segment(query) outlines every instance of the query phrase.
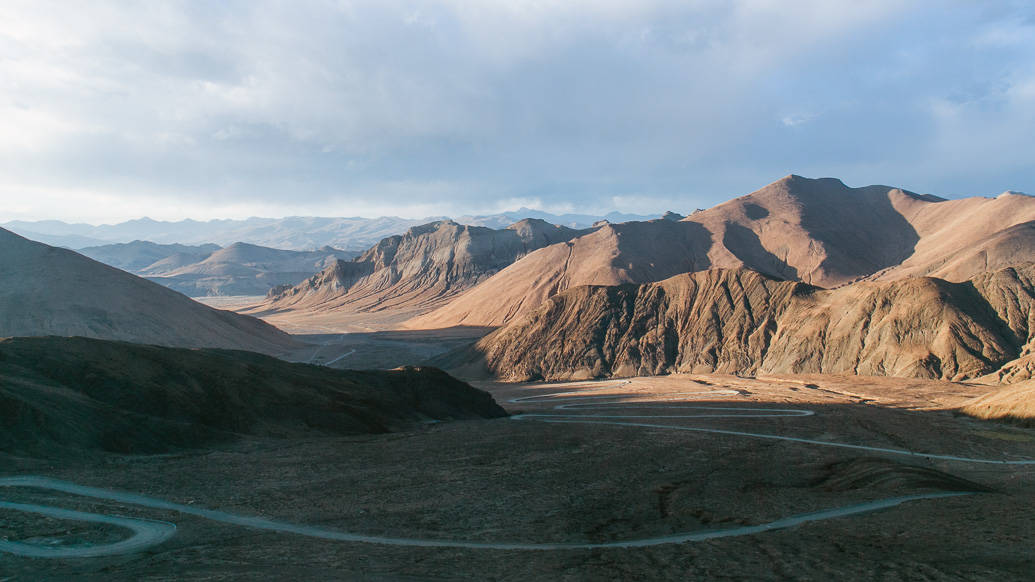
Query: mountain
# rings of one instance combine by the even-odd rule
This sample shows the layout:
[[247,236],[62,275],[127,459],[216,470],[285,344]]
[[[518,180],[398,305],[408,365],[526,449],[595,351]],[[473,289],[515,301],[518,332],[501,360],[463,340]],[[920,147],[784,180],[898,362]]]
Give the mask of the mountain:
[[257,319],[207,307],[169,289],[70,251],[38,243],[0,229],[0,337],[14,336],[73,335],[138,342],[168,346],[237,348],[277,354],[293,346],[293,340],[285,333]]
[[500,229],[525,219],[538,219],[555,225],[564,226],[575,229],[585,229],[601,221],[606,221],[614,223],[621,222],[650,220],[657,216],[628,214],[613,212],[603,215],[575,214],[554,214],[522,207],[517,210],[493,215],[483,216],[466,215],[456,218],[455,221],[464,224]]
[[50,234],[40,233],[29,229],[12,227],[10,231],[15,232],[31,240],[54,246],[72,249],[78,249],[90,247],[102,246],[108,244],[108,241],[102,239],[73,234]]
[[275,249],[238,242],[218,250],[195,262],[188,262],[186,254],[180,253],[172,255],[136,271],[155,282],[190,296],[233,295],[264,295],[273,287],[296,284],[342,259],[352,259],[356,253],[325,247],[312,251],[296,251]]
[[435,369],[415,368],[376,372],[341,371],[323,367],[289,363],[255,353],[210,349],[190,350],[88,339],[47,337],[0,339],[0,452],[54,456],[95,451],[141,454],[209,446],[248,435],[276,437],[380,433],[407,428],[429,420],[492,418],[506,415],[492,397]]
[[1015,264],[1019,260],[1030,260],[1035,254],[1035,198],[1014,192],[1006,192],[994,198],[977,197],[945,201],[935,204],[907,203],[897,208],[916,230],[919,238],[913,253],[899,264],[877,274],[875,278],[887,280],[913,276],[935,276],[954,281],[964,281],[982,272],[999,269]]
[[[194,245],[212,243],[224,246],[237,242],[290,250],[312,250],[327,246],[349,250],[361,250],[376,244],[385,237],[401,234],[411,227],[446,219],[442,217],[411,219],[396,217],[365,218],[359,217],[287,217],[283,218],[250,218],[242,220],[181,221],[171,222],[143,218],[110,225],[69,224],[59,221],[12,221],[1,226],[34,240],[75,249],[112,243],[126,243],[140,239],[164,244],[175,243]],[[467,216],[457,219],[459,223],[501,228],[527,218],[539,219],[573,228],[585,228],[600,220],[622,221],[647,217],[614,213],[599,215],[569,214],[559,215],[523,208],[518,210],[487,216]]]
[[142,240],[137,240],[129,243],[120,243],[89,247],[79,249],[79,253],[100,262],[131,272],[137,272],[148,267],[157,262],[176,256],[183,260],[192,259],[191,263],[201,261],[220,249],[219,245],[209,244],[194,246],[175,244],[160,244]]
[[710,243],[710,234],[697,224],[658,219],[650,222],[630,222],[618,224],[604,224],[582,236],[532,252],[448,304],[426,315],[415,318],[407,325],[414,328],[442,328],[460,325],[499,326],[538,307],[548,298],[571,287],[581,285],[616,285],[631,282],[660,280],[680,273],[705,269],[710,265],[706,252]]
[[679,275],[660,282],[637,285],[575,287],[552,297],[529,315],[495,331],[467,349],[445,356],[440,363],[472,374],[481,368],[505,380],[560,380],[682,372],[743,374],[808,373],[880,375],[962,380],[993,372],[1021,356],[1035,334],[1035,263],[1004,269],[960,284],[927,277],[885,282],[860,282],[827,291],[801,282],[779,280],[747,269],[718,269]]
[[810,179],[791,174],[759,190],[708,209],[695,212],[677,222],[668,219],[607,225],[562,245],[556,245],[531,253],[449,304],[408,323],[413,328],[502,325],[536,309],[547,298],[577,285],[609,285],[656,282],[679,273],[718,268],[754,270],[780,279],[801,281],[823,287],[835,287],[866,278],[893,280],[909,276],[935,275],[962,282],[984,271],[1014,264],[1035,248],[1035,198],[1013,193],[993,198],[943,199],[886,186],[849,187],[834,178]]
[[267,301],[256,310],[264,312],[293,310],[324,311],[379,311],[391,309],[428,309],[445,302],[489,277],[535,249],[566,241],[584,232],[564,227],[555,226],[538,219],[526,219],[499,230],[461,224],[451,221],[440,221],[409,229],[406,233],[384,239],[351,262],[338,261],[319,274],[296,286],[274,290]]

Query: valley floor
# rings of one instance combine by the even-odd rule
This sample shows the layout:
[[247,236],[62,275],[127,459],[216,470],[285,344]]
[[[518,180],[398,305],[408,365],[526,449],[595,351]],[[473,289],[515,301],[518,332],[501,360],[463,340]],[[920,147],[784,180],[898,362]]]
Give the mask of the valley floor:
[[[894,507],[724,538],[636,547],[507,550],[457,547],[415,547],[330,540],[299,533],[269,531],[186,513],[29,487],[0,487],[2,500],[175,523],[176,534],[137,553],[77,559],[47,559],[2,555],[0,576],[38,580],[90,576],[106,579],[364,579],[381,580],[470,579],[731,579],[1024,580],[1035,567],[1035,464],[1004,464],[1035,458],[1035,430],[959,417],[948,409],[990,389],[986,386],[885,378],[672,376],[553,385],[482,384],[518,418],[431,424],[417,431],[376,436],[290,440],[247,440],[215,450],[170,455],[50,461],[0,456],[0,477],[39,475],[89,486],[131,492],[179,504],[335,532],[456,542],[595,545],[760,526],[787,518],[886,499],[960,492],[967,495],[906,501]],[[64,520],[0,508],[0,538],[56,547],[72,544],[105,545],[127,536],[126,531],[110,525]]]

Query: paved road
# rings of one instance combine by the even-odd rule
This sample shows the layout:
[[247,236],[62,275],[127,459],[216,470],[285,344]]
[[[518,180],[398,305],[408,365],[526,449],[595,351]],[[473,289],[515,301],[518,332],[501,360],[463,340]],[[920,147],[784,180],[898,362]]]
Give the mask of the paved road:
[[[907,502],[968,495],[972,492],[938,492],[895,497],[790,516],[760,525],[692,531],[668,535],[600,543],[557,543],[485,542],[448,539],[426,539],[364,535],[241,515],[180,504],[132,493],[84,486],[45,477],[17,476],[0,479],[0,487],[32,487],[179,513],[244,527],[339,541],[401,546],[534,551],[630,548],[699,541],[755,534],[809,523],[887,509]],[[586,423],[630,427],[704,432],[753,438],[782,440],[811,445],[846,448],[885,454],[901,455],[958,462],[1015,465],[1035,465],[1035,460],[1017,459],[982,459],[809,439],[778,435],[634,421],[638,419],[749,418],[800,417],[814,414],[811,410],[752,407],[721,407],[686,404],[697,399],[737,393],[729,390],[718,390],[681,393],[648,402],[621,402],[612,395],[599,395],[592,392],[619,387],[621,383],[579,390],[511,399],[511,403],[556,402],[552,412],[515,415],[514,420],[559,423]],[[76,547],[42,547],[23,543],[0,541],[0,551],[26,556],[63,558],[95,556],[133,552],[161,543],[173,535],[176,527],[168,523],[70,511],[58,508],[0,502],[0,508],[48,515],[65,519],[106,523],[127,527],[135,533],[131,538],[113,544]]]
[[133,532],[133,536],[115,543],[79,546],[53,546],[13,542],[0,537],[0,551],[17,555],[38,558],[67,558],[90,557],[135,552],[162,543],[173,535],[176,530],[175,524],[152,520],[122,517],[76,511],[40,505],[15,503],[0,501],[0,509],[44,515],[58,519],[109,524],[129,529]]

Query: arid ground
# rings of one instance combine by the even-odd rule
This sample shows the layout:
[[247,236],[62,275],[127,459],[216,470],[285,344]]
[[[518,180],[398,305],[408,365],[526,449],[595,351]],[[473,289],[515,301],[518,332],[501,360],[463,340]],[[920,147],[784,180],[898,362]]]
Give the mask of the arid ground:
[[[409,580],[442,579],[731,579],[1026,580],[1035,566],[1035,465],[1001,463],[1035,458],[1035,430],[971,419],[950,410],[989,387],[903,379],[828,376],[757,378],[719,376],[671,376],[549,385],[482,384],[518,418],[429,424],[420,430],[386,435],[298,440],[251,439],[211,451],[147,457],[111,456],[59,462],[0,456],[0,476],[39,475],[95,487],[131,492],[188,506],[333,531],[389,538],[388,543],[349,542],[253,528],[173,511],[25,487],[6,487],[5,500],[175,523],[173,537],[135,554],[63,560],[3,556],[0,574],[14,579],[127,578],[148,580],[269,578]],[[9,541],[107,544],[128,535],[116,527],[60,520],[0,509],[1,536]],[[485,543],[602,545],[646,540],[646,547],[620,547],[497,549],[390,545],[400,538],[441,541],[446,545]],[[812,521],[768,531],[677,544],[651,540],[697,532],[731,530],[803,515]],[[881,500],[956,492],[967,495],[912,500],[884,509],[828,518],[809,514]]]

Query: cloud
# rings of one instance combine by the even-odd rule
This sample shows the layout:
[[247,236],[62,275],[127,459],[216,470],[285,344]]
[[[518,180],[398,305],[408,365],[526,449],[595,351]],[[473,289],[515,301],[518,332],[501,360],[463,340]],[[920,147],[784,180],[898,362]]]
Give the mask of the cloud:
[[[1030,113],[1035,57],[1030,10],[1022,3],[989,5],[881,2],[843,4],[817,1],[521,1],[337,2],[328,0],[300,3],[259,2],[89,3],[4,2],[0,12],[0,207],[25,216],[98,209],[85,191],[105,196],[110,208],[175,212],[320,213],[348,206],[365,212],[463,214],[529,198],[547,207],[610,208],[632,193],[667,207],[694,208],[749,191],[786,173],[841,176],[852,183],[891,182],[919,191],[984,193],[1009,188],[1030,190],[1035,166],[1021,144],[1035,129]],[[37,190],[65,197],[61,204],[32,202]],[[968,156],[966,176],[960,172],[959,156]]]

